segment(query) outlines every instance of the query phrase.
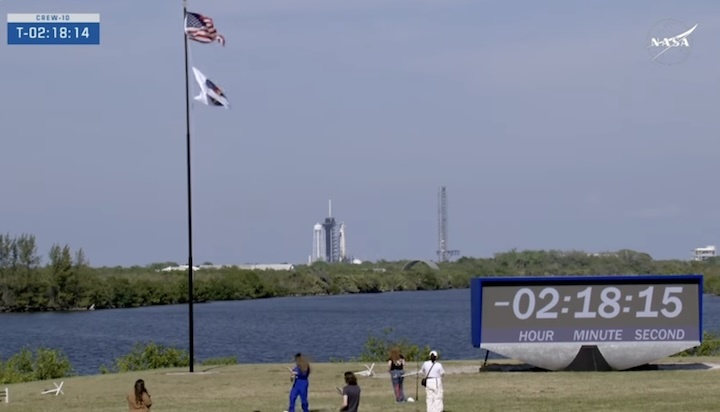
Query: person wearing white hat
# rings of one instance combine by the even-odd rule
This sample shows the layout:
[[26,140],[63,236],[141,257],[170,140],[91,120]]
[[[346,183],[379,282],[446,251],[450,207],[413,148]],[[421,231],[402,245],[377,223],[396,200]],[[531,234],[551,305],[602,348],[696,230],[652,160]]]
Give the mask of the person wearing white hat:
[[421,373],[425,376],[422,382],[426,389],[426,398],[427,412],[443,412],[444,408],[442,378],[445,372],[441,363],[437,361],[438,357],[438,352],[434,350],[429,353],[429,360],[424,362],[421,369]]

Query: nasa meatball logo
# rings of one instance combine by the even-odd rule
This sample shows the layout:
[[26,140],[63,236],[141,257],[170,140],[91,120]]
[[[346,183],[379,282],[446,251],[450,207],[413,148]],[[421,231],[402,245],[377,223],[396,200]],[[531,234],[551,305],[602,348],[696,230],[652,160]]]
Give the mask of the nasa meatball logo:
[[647,49],[651,57],[652,62],[664,65],[674,65],[683,62],[690,54],[692,48],[693,40],[691,36],[698,26],[698,23],[691,27],[675,19],[665,19],[655,24],[651,29],[648,34],[646,42]]

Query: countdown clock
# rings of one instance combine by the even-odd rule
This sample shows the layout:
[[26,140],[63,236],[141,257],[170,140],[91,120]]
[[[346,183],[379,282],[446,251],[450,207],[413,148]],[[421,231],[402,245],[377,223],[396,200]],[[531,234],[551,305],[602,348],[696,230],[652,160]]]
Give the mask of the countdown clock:
[[565,370],[579,355],[582,349],[591,349],[599,353],[611,369],[622,370],[645,364],[699,345],[702,339],[702,275],[655,275],[649,276],[529,277],[491,278],[474,278],[471,283],[472,319],[472,342],[474,346],[550,370]]
[[8,13],[7,18],[7,33],[8,45],[100,45],[100,15],[96,13],[14,13]]

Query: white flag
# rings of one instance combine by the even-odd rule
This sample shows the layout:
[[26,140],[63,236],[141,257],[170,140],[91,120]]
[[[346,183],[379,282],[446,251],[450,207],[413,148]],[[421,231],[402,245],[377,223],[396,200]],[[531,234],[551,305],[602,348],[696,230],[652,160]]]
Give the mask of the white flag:
[[226,97],[223,91],[211,81],[201,72],[197,68],[193,67],[193,72],[202,92],[194,99],[207,105],[218,106],[223,106],[228,109],[230,108],[229,100]]

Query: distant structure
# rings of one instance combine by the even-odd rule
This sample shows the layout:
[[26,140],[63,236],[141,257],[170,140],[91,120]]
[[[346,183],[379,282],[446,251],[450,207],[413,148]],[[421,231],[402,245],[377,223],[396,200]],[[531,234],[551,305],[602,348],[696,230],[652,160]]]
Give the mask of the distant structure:
[[331,200],[329,200],[329,213],[322,225],[324,229],[325,239],[325,262],[335,262],[339,261],[339,248],[337,230],[337,224],[334,217],[332,215],[332,209]]
[[709,245],[709,246],[697,248],[693,250],[692,259],[694,261],[704,261],[708,259],[712,258],[716,256],[716,247],[713,245]]
[[336,222],[332,214],[332,203],[329,199],[328,217],[325,218],[324,222],[315,224],[313,231],[313,251],[308,263],[323,261],[332,263],[348,261],[345,224]]
[[325,261],[324,236],[323,228],[320,223],[314,224],[313,233],[313,245],[312,254],[310,259],[310,263],[317,261]]
[[344,222],[340,224],[339,233],[339,260],[345,262],[348,258],[347,254],[346,239],[345,223]]
[[459,255],[459,250],[450,250],[448,247],[448,220],[446,186],[441,186],[438,193],[438,248],[437,252],[439,262],[446,262],[451,258],[449,257]]
[[[283,270],[290,271],[294,270],[294,264],[282,263],[280,264],[235,264],[213,265],[207,265],[193,266],[193,271],[208,270],[217,270],[227,268],[231,268],[249,270]],[[189,265],[180,265],[178,266],[170,266],[157,270],[161,272],[180,271],[187,271]]]
[[409,270],[416,265],[422,263],[424,264],[431,269],[435,270],[439,270],[439,268],[436,263],[428,260],[412,260],[410,261],[409,261],[403,266],[401,270],[404,271]]
[[[177,266],[170,266],[157,270],[158,271],[168,272],[171,271],[187,271],[189,267],[188,265],[179,265]],[[193,271],[197,271],[200,269],[199,266],[193,266]]]

